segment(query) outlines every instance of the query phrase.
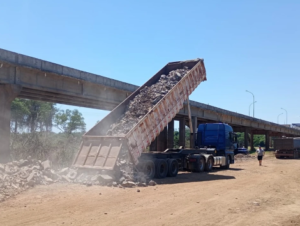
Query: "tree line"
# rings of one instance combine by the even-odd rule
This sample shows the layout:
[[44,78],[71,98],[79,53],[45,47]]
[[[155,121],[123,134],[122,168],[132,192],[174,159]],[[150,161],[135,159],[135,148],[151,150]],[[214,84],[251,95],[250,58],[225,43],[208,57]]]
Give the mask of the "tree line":
[[53,126],[60,130],[63,133],[71,134],[74,132],[85,132],[86,126],[84,119],[81,113],[76,109],[72,111],[68,109],[66,110],[61,110],[57,108],[55,103],[44,102],[40,101],[23,99],[16,98],[12,103],[11,110],[11,128],[14,133],[23,132],[33,133],[36,132],[51,132],[53,127]]
[[80,144],[82,135],[87,128],[82,115],[77,109],[73,110],[66,109],[66,110],[59,109],[55,103],[44,102],[40,101],[23,99],[16,98],[12,103],[11,108],[11,154],[13,159],[17,159],[26,158],[30,156],[37,159],[43,160],[50,159],[58,166],[62,166],[69,165],[78,149]]

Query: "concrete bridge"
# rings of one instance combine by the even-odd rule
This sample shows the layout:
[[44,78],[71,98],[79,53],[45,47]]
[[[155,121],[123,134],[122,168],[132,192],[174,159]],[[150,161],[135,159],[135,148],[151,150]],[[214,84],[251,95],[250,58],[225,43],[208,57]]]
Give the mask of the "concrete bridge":
[[[45,61],[6,50],[0,49],[0,141],[1,145],[0,150],[0,161],[7,161],[9,154],[10,113],[11,102],[17,97],[58,103],[105,110],[111,110],[115,107],[129,95],[139,87],[137,86],[112,79]],[[300,130],[293,129],[288,127],[250,117],[196,102],[190,101],[194,130],[201,122],[225,122],[233,126],[235,131],[250,133],[253,138],[253,134],[267,134],[266,144],[269,145],[268,138],[271,136],[278,136],[282,135],[291,136],[300,136]],[[152,147],[163,151],[165,147],[173,145],[173,141],[174,123],[171,122],[167,128],[162,133],[153,144]],[[187,123],[187,106],[185,106],[174,119],[180,121],[180,144],[184,146],[184,128]]]

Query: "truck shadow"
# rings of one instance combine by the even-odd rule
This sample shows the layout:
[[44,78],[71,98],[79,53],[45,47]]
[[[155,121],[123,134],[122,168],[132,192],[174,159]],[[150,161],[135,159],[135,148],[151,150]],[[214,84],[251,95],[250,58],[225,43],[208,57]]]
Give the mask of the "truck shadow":
[[281,161],[294,160],[300,160],[300,158],[295,158],[297,159],[293,158],[279,158],[281,159],[277,159],[275,160]]
[[200,182],[209,181],[222,180],[226,180],[235,179],[235,177],[234,176],[218,175],[212,174],[208,172],[195,173],[189,172],[181,172],[175,177],[168,177],[161,179],[155,179],[155,181],[159,184],[174,184],[181,183]]
[[221,171],[228,171],[226,170],[233,171],[241,171],[245,169],[240,168],[236,168],[222,169],[219,168],[216,170]]

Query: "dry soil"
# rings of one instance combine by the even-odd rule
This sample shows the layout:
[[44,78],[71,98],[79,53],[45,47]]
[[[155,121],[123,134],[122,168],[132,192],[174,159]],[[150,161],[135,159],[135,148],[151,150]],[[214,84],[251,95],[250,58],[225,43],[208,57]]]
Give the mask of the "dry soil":
[[183,172],[176,178],[168,178],[161,180],[157,180],[158,185],[154,187],[136,188],[130,188],[126,189],[94,186],[90,187],[72,184],[54,184],[50,186],[38,186],[0,204],[0,226],[23,225],[35,225],[39,226],[48,225],[136,225],[149,225],[153,226],[182,225],[265,225],[272,226],[278,225],[293,226],[300,225],[300,160],[285,159],[277,160],[272,156],[268,156],[263,161],[263,166],[259,166],[255,159],[239,160],[228,170],[221,170],[216,167],[212,173],[193,173]]

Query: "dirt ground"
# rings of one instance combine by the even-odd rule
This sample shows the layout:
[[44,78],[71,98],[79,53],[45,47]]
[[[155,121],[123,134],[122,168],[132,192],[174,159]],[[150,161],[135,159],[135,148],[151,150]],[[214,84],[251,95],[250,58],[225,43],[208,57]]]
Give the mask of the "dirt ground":
[[161,180],[157,180],[158,185],[154,187],[136,188],[130,188],[126,189],[94,186],[90,187],[72,184],[56,184],[49,186],[40,186],[25,192],[12,199],[0,203],[0,226],[23,225],[35,225],[39,226],[48,225],[136,225],[166,226],[171,225],[249,225],[253,226],[260,225],[273,226],[278,225],[293,226],[300,225],[300,160],[292,160],[288,159],[278,160],[270,155],[263,160],[263,166],[259,167],[257,160],[239,160],[228,170],[221,170],[217,168],[212,172],[199,174],[183,172],[176,178],[168,178]]

